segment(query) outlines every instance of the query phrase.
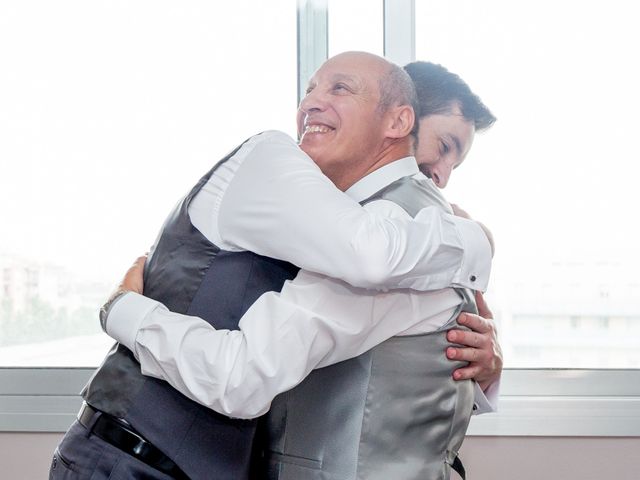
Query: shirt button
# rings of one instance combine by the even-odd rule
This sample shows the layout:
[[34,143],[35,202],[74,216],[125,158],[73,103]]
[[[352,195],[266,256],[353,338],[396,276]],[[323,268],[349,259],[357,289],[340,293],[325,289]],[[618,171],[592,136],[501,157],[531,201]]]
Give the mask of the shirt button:
[[479,407],[477,403],[474,403],[472,409],[473,407],[473,411],[477,411]]
[[475,275],[471,275],[470,277],[470,281],[473,282],[475,282],[477,277]]

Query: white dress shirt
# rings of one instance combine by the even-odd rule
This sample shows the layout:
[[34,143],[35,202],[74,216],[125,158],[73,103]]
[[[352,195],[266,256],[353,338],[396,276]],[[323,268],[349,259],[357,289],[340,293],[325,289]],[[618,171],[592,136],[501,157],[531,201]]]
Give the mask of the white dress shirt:
[[247,251],[287,261],[307,270],[341,279],[354,286],[379,289],[394,287],[433,290],[454,285],[484,291],[487,287],[491,263],[489,242],[476,222],[450,215],[437,208],[428,208],[421,211],[414,221],[408,217],[390,218],[361,208],[356,201],[338,190],[309,157],[301,151],[293,139],[281,132],[271,131],[253,137],[230,159],[219,168],[193,201],[189,209],[191,221],[206,237],[223,250],[234,251]]
[[[140,362],[144,374],[162,378],[190,398],[226,415],[243,418],[255,417],[267,411],[273,398],[278,394],[295,386],[307,376],[311,370],[357,356],[394,335],[422,333],[438,329],[449,320],[460,302],[459,296],[450,288],[422,293],[408,289],[385,293],[353,287],[342,281],[302,270],[293,281],[286,282],[281,293],[269,292],[260,297],[243,316],[236,331],[217,330],[198,318],[169,312],[162,304],[137,294],[127,294],[113,306],[106,325],[107,333],[132,350]],[[357,202],[366,199],[381,188],[406,175],[419,175],[437,191],[431,182],[418,173],[415,158],[409,157],[377,170],[360,181],[347,192]],[[381,200],[366,204],[365,210],[393,220],[408,221],[407,213],[392,202]],[[479,412],[493,409],[478,389]],[[332,240],[330,233],[321,238],[327,243]],[[226,187],[227,196],[235,180]],[[234,179],[243,171],[240,165]],[[192,222],[197,223],[191,210]]]

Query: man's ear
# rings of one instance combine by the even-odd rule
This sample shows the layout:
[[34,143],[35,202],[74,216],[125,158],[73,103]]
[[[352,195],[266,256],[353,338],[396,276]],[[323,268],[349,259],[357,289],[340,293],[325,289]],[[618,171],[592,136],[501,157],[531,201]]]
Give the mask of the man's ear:
[[408,136],[411,132],[413,128],[415,119],[415,114],[413,108],[408,105],[400,105],[402,106],[393,107],[388,111],[389,117],[387,132],[387,138],[402,138]]

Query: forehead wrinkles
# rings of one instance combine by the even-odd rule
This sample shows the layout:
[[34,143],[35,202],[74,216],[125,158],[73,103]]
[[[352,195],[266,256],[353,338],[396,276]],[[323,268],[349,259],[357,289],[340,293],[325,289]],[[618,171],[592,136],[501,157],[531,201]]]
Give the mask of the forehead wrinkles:
[[349,86],[358,90],[368,90],[365,79],[361,76],[353,74],[341,73],[325,73],[319,71],[309,80],[309,87],[314,87],[324,80],[330,84],[334,84],[340,82],[346,83]]
[[362,78],[356,75],[343,73],[335,73],[331,75],[330,80],[333,82],[345,82],[353,84],[359,84],[363,83]]

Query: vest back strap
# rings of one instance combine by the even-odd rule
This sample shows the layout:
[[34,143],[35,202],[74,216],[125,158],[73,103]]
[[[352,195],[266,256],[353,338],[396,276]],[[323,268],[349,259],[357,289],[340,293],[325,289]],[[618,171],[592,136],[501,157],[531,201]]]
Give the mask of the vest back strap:
[[451,465],[452,469],[458,473],[458,475],[463,479],[461,480],[466,480],[466,474],[465,469],[459,457],[460,456],[456,456]]

